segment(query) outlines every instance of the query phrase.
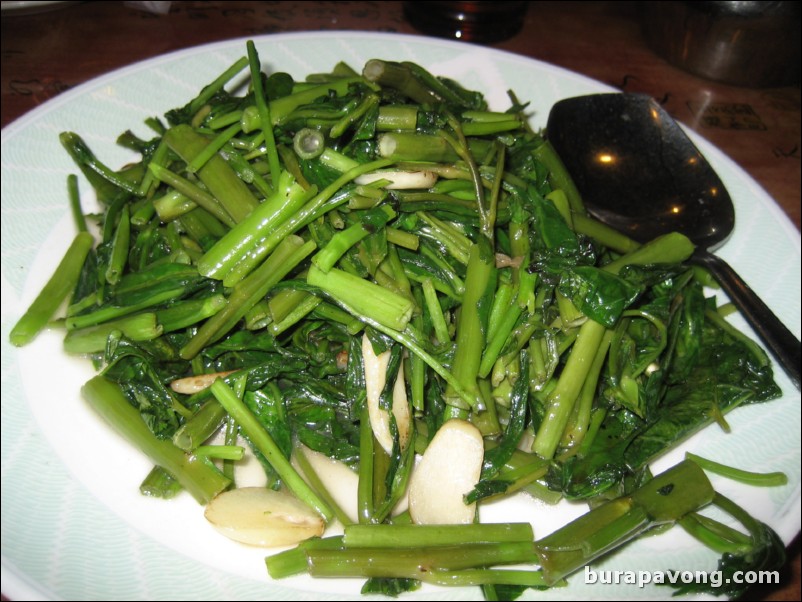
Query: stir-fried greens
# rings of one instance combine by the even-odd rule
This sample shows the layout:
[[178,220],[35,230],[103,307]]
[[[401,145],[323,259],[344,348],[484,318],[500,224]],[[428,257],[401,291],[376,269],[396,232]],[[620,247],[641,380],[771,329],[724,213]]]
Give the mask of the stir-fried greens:
[[[141,487],[145,494],[170,498],[184,488],[204,505],[236,485],[235,468],[246,446],[263,466],[269,488],[288,490],[326,523],[339,519],[345,535],[310,539],[267,560],[274,578],[307,571],[312,575],[369,577],[365,591],[395,595],[421,583],[482,585],[487,599],[511,597],[527,587],[553,587],[574,571],[648,529],[677,523],[725,555],[725,566],[747,566],[783,548],[775,534],[716,493],[693,458],[652,479],[648,465],[677,444],[742,404],[764,402],[780,395],[766,354],[725,321],[726,309],[705,296],[705,275],[684,263],[694,247],[678,233],[640,245],[590,218],[545,134],[528,127],[526,106],[511,91],[509,109],[490,111],[482,94],[410,63],[370,60],[359,73],[343,63],[298,82],[285,72],[265,74],[251,43],[247,54],[185,106],[148,121],[155,135],[147,141],[125,131],[117,142],[141,154],[141,161],[116,170],[102,163],[76,133],[64,132],[60,140],[96,192],[103,213],[83,216],[73,176],[70,193],[79,233],[49,286],[11,333],[12,343],[22,346],[47,324],[67,297],[65,351],[91,357],[100,373],[83,388],[86,401],[151,458],[156,466]],[[395,512],[414,478],[416,458],[457,423],[479,434],[480,454],[471,487],[457,495],[470,509],[465,525],[421,525],[414,512]],[[542,540],[535,540],[529,524],[481,525],[481,502],[522,491],[547,499],[588,500],[593,511]],[[345,464],[357,474],[357,516],[347,516],[308,460],[308,449]],[[746,536],[696,513],[714,502],[749,527]],[[251,75],[247,89],[230,92],[225,88],[246,67]]]

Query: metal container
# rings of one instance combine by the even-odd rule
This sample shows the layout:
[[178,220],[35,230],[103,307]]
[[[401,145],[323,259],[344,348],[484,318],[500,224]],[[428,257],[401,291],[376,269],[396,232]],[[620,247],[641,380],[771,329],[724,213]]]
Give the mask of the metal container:
[[712,80],[748,87],[766,87],[790,85],[800,82],[800,2],[721,1],[673,2],[643,2],[644,9],[642,26],[647,43],[661,56],[677,67]]

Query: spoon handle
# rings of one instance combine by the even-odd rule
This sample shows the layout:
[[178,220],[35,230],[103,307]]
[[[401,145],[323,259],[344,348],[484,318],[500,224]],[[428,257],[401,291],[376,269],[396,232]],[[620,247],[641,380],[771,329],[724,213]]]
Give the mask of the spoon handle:
[[723,290],[737,307],[787,374],[799,391],[800,385],[801,343],[737,273],[722,259],[704,249],[697,249],[693,256],[692,261],[707,268],[718,282]]

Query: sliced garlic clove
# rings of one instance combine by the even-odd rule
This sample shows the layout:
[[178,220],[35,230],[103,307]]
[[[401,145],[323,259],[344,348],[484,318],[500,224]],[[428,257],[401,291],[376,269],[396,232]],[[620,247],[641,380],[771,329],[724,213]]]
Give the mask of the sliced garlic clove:
[[309,538],[322,535],[326,525],[321,517],[288,492],[259,487],[246,487],[229,490],[218,495],[206,506],[205,517],[217,530],[230,539],[254,546],[265,547],[272,547],[294,545]]
[[388,184],[383,187],[386,189],[427,189],[432,187],[437,181],[437,175],[430,171],[422,170],[416,171],[389,170],[385,171],[377,171],[364,174],[355,178],[355,183],[359,185],[364,185],[386,180]]
[[405,386],[403,366],[399,368],[393,390],[393,399],[392,412],[395,419],[398,433],[400,449],[405,450],[410,442],[411,420],[412,420]]
[[418,524],[468,524],[474,521],[475,504],[465,504],[464,498],[479,482],[484,455],[484,445],[481,433],[472,423],[463,420],[452,419],[442,425],[432,439],[410,478],[409,491],[409,511],[413,521]]
[[[367,336],[363,335],[362,348],[366,387],[366,399],[371,426],[375,438],[388,454],[392,453],[393,443],[393,438],[390,426],[390,413],[380,407],[380,397],[386,383],[386,375],[390,357],[390,351],[385,351],[378,355],[375,354],[371,343]],[[403,369],[399,369],[393,390],[392,412],[395,419],[399,435],[399,443],[403,451],[409,443],[411,418],[403,376]]]
[[[344,463],[300,444],[293,456],[293,462],[296,467],[295,454],[303,454],[310,466],[334,500],[347,516],[355,523],[358,519],[358,484],[359,478],[356,472]],[[299,470],[302,475],[304,470]]]
[[190,395],[206,389],[218,378],[222,378],[234,372],[234,370],[215,373],[203,374],[177,379],[171,382],[170,386],[172,390],[178,393]]

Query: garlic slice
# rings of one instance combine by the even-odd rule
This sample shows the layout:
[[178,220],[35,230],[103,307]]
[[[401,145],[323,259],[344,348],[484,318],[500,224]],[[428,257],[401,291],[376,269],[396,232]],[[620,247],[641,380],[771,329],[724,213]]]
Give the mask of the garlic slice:
[[[362,349],[366,386],[366,398],[371,426],[375,437],[382,447],[388,454],[392,454],[393,438],[390,428],[390,416],[388,412],[380,407],[379,403],[381,394],[386,384],[386,375],[390,358],[390,351],[385,351],[378,355],[375,354],[371,343],[367,336],[363,334]],[[403,368],[399,368],[393,390],[392,413],[395,419],[399,438],[399,444],[402,450],[406,449],[410,439],[410,431],[411,417],[403,375]]]
[[296,455],[303,454],[310,466],[339,507],[354,523],[358,522],[358,484],[359,478],[356,472],[343,462],[329,457],[324,454],[311,449],[302,444],[298,444],[293,455],[293,464],[300,473],[304,474],[296,461]]
[[383,187],[388,190],[393,189],[427,189],[433,187],[437,180],[437,175],[430,171],[424,170],[414,171],[392,170],[385,171],[377,171],[364,174],[359,176],[355,180],[355,184],[362,185],[370,184],[377,181],[386,180],[390,183]]
[[409,489],[409,512],[414,523],[421,524],[468,524],[474,521],[476,504],[465,504],[464,498],[477,484],[480,477],[484,454],[483,438],[478,428],[469,422],[458,419],[452,419],[443,424],[435,434],[410,478]]
[[206,506],[205,517],[216,529],[228,538],[247,544],[262,547],[272,547],[294,545],[311,537],[323,535],[325,524],[322,518],[290,493],[285,491],[276,491],[262,487],[245,487],[226,491],[218,495]]
[[207,374],[201,374],[177,379],[171,382],[170,386],[173,391],[183,394],[193,394],[208,388],[218,378],[222,378],[234,372],[234,370]]

